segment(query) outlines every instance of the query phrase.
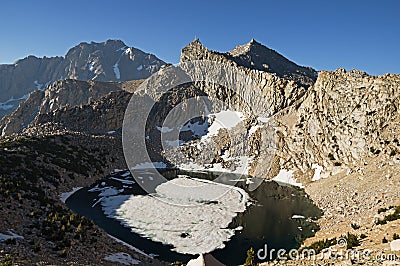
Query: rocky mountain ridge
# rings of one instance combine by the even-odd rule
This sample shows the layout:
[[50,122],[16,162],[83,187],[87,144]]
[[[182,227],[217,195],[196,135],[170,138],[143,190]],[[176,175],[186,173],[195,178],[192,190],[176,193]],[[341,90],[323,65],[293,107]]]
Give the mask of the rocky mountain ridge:
[[199,39],[198,38],[182,49],[180,61],[182,62],[196,60],[210,60],[216,62],[224,62],[233,64],[237,67],[241,68],[257,70],[273,74],[290,81],[291,80],[304,87],[309,87],[314,83],[318,75],[317,71],[309,67],[302,67],[289,60],[277,52],[252,39],[249,43],[243,45],[239,45],[229,52],[223,53],[210,50],[203,46]]
[[67,79],[103,81],[122,81],[143,79],[158,71],[166,63],[154,56],[133,47],[129,47],[120,40],[107,40],[109,41],[98,43],[93,42],[89,43],[83,42],[69,50],[65,56],[61,57],[49,57],[40,58],[33,56],[29,56],[23,59],[17,61],[13,64],[4,65],[0,65],[0,103],[0,117],[11,112],[18,107],[18,103],[26,98],[28,94],[34,90],[44,90],[51,83],[63,79]]
[[[197,40],[182,49],[181,63],[197,60],[207,60],[229,64],[237,71],[249,76],[257,85],[252,88],[260,91],[261,100],[253,105],[263,108],[268,117],[246,117],[246,107],[241,101],[240,97],[253,99],[251,90],[239,86],[239,97],[220,85],[198,82],[184,85],[158,99],[158,105],[148,123],[146,143],[150,148],[149,152],[158,161],[165,160],[169,166],[180,167],[162,153],[161,140],[162,123],[170,110],[190,97],[206,95],[232,104],[245,114],[243,119],[234,127],[217,131],[215,135],[205,137],[213,142],[202,143],[202,136],[191,139],[191,134],[183,143],[172,147],[173,155],[179,151],[190,159],[195,158],[203,169],[212,171],[216,165],[233,172],[241,165],[237,158],[249,157],[248,175],[273,179],[283,176],[287,183],[302,182],[310,196],[325,213],[321,223],[321,236],[347,234],[351,222],[358,222],[368,240],[376,245],[376,239],[368,238],[383,228],[367,224],[378,210],[398,203],[398,182],[396,178],[400,163],[400,142],[398,138],[400,131],[400,75],[371,76],[364,72],[355,70],[347,71],[343,69],[317,72],[309,68],[300,67],[283,59],[277,54],[254,41],[226,53],[210,51]],[[48,135],[78,134],[81,145],[90,150],[93,143],[106,139],[97,158],[109,154],[108,160],[115,168],[126,168],[121,145],[121,129],[125,111],[131,98],[138,108],[135,116],[143,115],[140,106],[158,98],[157,89],[146,91],[139,81],[105,83],[97,81],[62,80],[50,85],[46,91],[36,91],[12,114],[0,122],[4,143],[14,143],[20,135],[44,139]],[[168,68],[163,68],[160,75],[155,80],[158,85],[168,81]],[[62,176],[66,188],[71,189],[76,182],[68,176]],[[201,125],[205,118],[194,121],[188,121],[188,125]],[[181,135],[189,134],[191,130],[184,130]],[[369,189],[357,188],[359,183]],[[4,150],[5,158],[10,151]],[[379,179],[379,188],[374,182]],[[370,170],[374,168],[378,169],[375,173]],[[199,107],[204,103],[198,100]],[[333,225],[336,231],[330,231]],[[362,233],[353,229],[353,233]],[[248,148],[243,149],[243,142]]]
[[[278,146],[273,166],[270,170],[264,169],[263,173],[271,179],[282,169],[293,171],[300,176],[308,176],[311,181],[316,166],[324,169],[321,174],[325,177],[341,171],[353,171],[356,164],[364,162],[364,158],[379,152],[386,154],[397,154],[398,150],[395,144],[384,144],[395,139],[398,111],[399,78],[398,75],[370,76],[363,72],[354,70],[347,72],[342,69],[331,72],[322,71],[314,84],[309,87],[304,87],[293,81],[289,81],[275,74],[234,63],[237,69],[253,77],[262,93],[264,102],[261,108],[267,108],[273,122],[277,129],[277,140]],[[52,122],[64,125],[71,130],[100,133],[118,130],[122,127],[123,112],[131,96],[124,92],[112,92],[124,90],[134,93],[140,84],[140,80],[136,82],[114,83],[88,82],[69,80],[53,83],[45,92],[36,92],[10,116],[3,119],[0,124],[4,136],[9,134],[21,132],[23,128]],[[210,97],[229,102],[240,107],[240,97],[231,94],[222,87],[215,84],[196,83],[185,87],[187,95],[195,95],[197,91],[201,91]],[[203,59],[233,63],[220,53],[213,52],[204,47],[199,41],[195,40],[182,50],[181,61]],[[252,40],[249,44],[236,48],[231,53],[237,55],[261,45]],[[74,119],[79,116],[83,122],[87,116],[96,121],[90,126],[79,123],[74,124]],[[167,100],[168,104],[175,105],[185,98],[175,97],[173,101]],[[248,121],[247,128],[258,127],[259,123]],[[391,136],[382,137],[382,130],[386,132],[389,127]],[[243,97],[247,97],[250,92],[240,88]],[[164,106],[165,110],[160,113],[167,112],[169,106]],[[312,75],[306,77],[311,79]],[[21,118],[22,113],[25,117]]]

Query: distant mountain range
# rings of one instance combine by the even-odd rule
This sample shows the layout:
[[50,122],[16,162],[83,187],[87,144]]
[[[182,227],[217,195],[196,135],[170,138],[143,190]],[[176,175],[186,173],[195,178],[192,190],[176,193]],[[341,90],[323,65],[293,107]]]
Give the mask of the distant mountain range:
[[[122,89],[130,91],[138,85],[134,83],[118,83],[131,80],[139,80],[147,78],[156,72],[166,63],[155,56],[128,46],[120,40],[109,40],[101,43],[82,43],[70,49],[64,57],[40,58],[32,56],[19,60],[14,65],[0,65],[0,120],[4,115],[11,114],[0,121],[0,135],[7,135],[19,132],[30,125],[38,114],[52,113],[58,109],[68,106],[72,107],[87,104],[113,91]],[[244,68],[270,73],[284,79],[294,81],[300,88],[290,94],[299,95],[304,93],[306,88],[310,86],[315,82],[318,72],[309,67],[298,66],[277,52],[263,45],[252,39],[249,43],[239,46],[228,52],[224,53],[212,51],[203,46],[199,40],[195,40],[187,46],[182,49],[181,61],[200,60],[223,61]],[[274,102],[277,111],[282,106],[284,99]],[[16,109],[21,104],[20,108]]]
[[29,93],[36,89],[43,90],[48,85],[55,81],[66,79],[105,81],[122,81],[143,79],[158,71],[165,62],[153,55],[144,52],[133,47],[128,47],[125,43],[120,40],[110,40],[99,43],[92,42],[88,43],[83,42],[69,50],[65,56],[59,57],[46,57],[40,58],[33,56],[29,56],[23,59],[17,61],[13,64],[0,65],[0,118],[6,114],[11,113],[14,109],[18,107],[19,102],[26,99]]

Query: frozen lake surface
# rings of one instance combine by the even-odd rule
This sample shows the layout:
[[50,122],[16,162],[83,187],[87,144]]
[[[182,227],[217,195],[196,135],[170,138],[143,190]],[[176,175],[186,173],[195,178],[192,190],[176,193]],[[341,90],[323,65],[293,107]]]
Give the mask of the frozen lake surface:
[[[79,190],[67,199],[66,204],[73,210],[91,219],[111,235],[149,254],[155,254],[162,260],[174,262],[178,260],[186,262],[201,253],[209,253],[227,265],[237,265],[244,262],[247,250],[251,247],[257,250],[267,244],[271,248],[290,248],[297,247],[302,239],[313,234],[317,227],[311,220],[322,214],[306,196],[303,190],[297,187],[281,186],[275,182],[264,182],[254,191],[248,191],[247,178],[236,178],[235,175],[229,176],[224,184],[212,182],[217,173],[207,174],[169,171],[167,175],[169,180],[156,188],[156,193],[149,195],[137,184],[129,172],[119,171],[102,180],[90,187]],[[147,170],[138,170],[143,171],[140,175],[146,178]],[[301,215],[302,219],[295,219]]]

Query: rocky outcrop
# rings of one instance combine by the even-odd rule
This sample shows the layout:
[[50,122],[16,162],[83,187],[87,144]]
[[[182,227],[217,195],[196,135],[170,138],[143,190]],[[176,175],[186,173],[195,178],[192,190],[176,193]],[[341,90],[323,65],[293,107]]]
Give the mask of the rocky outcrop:
[[[143,79],[158,71],[165,62],[152,55],[135,48],[126,46],[121,40],[109,40],[101,43],[82,43],[69,50],[67,54],[63,57],[39,58],[32,56],[19,60],[10,65],[0,65],[0,106],[1,116],[10,112],[18,107],[18,102],[10,101],[24,96],[36,89],[45,89],[48,84],[63,79],[93,80],[98,81],[122,81]],[[1,105],[1,102],[8,102],[9,103]]]
[[120,130],[122,127],[125,110],[132,96],[130,93],[123,91],[113,91],[98,99],[84,105],[66,106],[59,108],[52,112],[48,112],[39,114],[32,123],[33,127],[43,124],[50,123],[55,123],[61,128],[65,128],[72,131],[79,132],[85,132],[93,134],[112,134],[116,131]]
[[42,115],[47,114],[52,115],[55,111],[67,106],[70,107],[80,106],[91,103],[112,91],[117,91],[123,88],[129,90],[135,90],[131,87],[137,86],[141,82],[130,82],[123,85],[121,83],[89,81],[69,80],[61,80],[49,85],[45,91],[36,91],[32,93],[28,99],[24,102],[11,114],[3,118],[0,122],[0,129],[2,136],[10,135],[14,133],[18,133],[31,124],[32,122],[38,114]]
[[77,106],[89,103],[103,96],[112,91],[121,90],[121,85],[117,83],[107,82],[82,81],[76,80],[67,79],[52,83],[44,92],[44,98],[41,104],[39,113],[42,114],[53,112],[58,109],[68,105],[69,106]]
[[359,165],[364,163],[366,158],[382,155],[389,158],[395,156],[399,151],[397,136],[399,135],[398,124],[400,120],[399,104],[400,90],[400,75],[369,76],[364,72],[353,70],[347,72],[341,68],[333,72],[321,72],[315,84],[307,93],[306,97],[300,102],[291,106],[274,116],[275,122],[280,133],[280,146],[278,155],[281,162],[281,166],[290,169],[299,169],[302,173],[312,169],[312,164],[318,164],[324,168],[322,176],[327,176],[342,171],[354,171],[359,170]]
[[38,90],[31,93],[26,101],[20,104],[19,108],[18,108],[10,115],[3,117],[0,121],[0,132],[2,136],[9,135],[16,133],[20,133],[22,129],[29,125],[31,122],[39,112],[41,104],[44,98],[44,91]]

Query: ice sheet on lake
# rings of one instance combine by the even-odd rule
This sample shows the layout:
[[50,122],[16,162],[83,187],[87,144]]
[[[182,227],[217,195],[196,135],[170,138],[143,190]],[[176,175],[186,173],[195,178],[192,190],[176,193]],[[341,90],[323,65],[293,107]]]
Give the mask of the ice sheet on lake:
[[121,182],[121,183],[129,185],[130,184],[134,184],[135,182],[131,180],[122,179],[114,177],[110,177],[110,179],[111,179]]
[[121,192],[120,191],[112,187],[105,187],[107,188],[103,188],[101,193],[99,193],[100,198],[101,197],[105,197],[110,196],[117,195]]
[[235,229],[227,228],[237,213],[244,212],[249,198],[246,192],[242,189],[209,181],[179,177],[158,186],[154,195],[121,195],[104,198],[101,203],[105,214],[109,217],[120,220],[122,224],[129,227],[135,232],[156,241],[173,245],[176,252],[188,254],[200,254],[210,252],[215,249],[224,247],[224,242],[228,241],[235,233]]

